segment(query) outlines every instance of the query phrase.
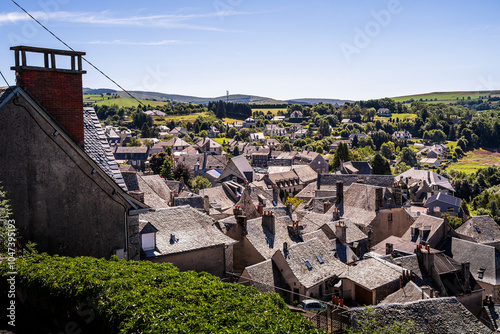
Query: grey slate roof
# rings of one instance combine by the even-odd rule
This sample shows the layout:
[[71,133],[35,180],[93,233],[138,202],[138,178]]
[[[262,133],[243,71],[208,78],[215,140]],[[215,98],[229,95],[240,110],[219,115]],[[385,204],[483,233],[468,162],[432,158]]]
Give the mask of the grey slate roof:
[[307,165],[291,165],[292,168],[298,176],[301,182],[306,183],[312,182],[317,180],[318,176],[318,173],[309,166]]
[[133,153],[146,154],[147,153],[149,149],[147,146],[135,147],[117,146],[115,152],[116,154],[120,154]]
[[269,259],[251,266],[246,267],[242,275],[242,279],[239,281],[247,281],[243,277],[247,278],[253,281],[253,285],[258,291],[265,292],[274,292],[275,281],[273,271],[273,264],[271,259]]
[[401,303],[412,302],[430,298],[426,293],[425,294],[422,290],[418,285],[411,281],[402,288],[386,297],[384,300],[379,303],[379,305],[397,303]]
[[460,236],[466,239],[479,243],[492,243],[500,241],[500,226],[488,215],[478,216],[472,217],[455,230]]
[[110,147],[104,130],[101,126],[93,108],[84,108],[84,150],[97,164],[100,168],[118,184],[124,191],[128,190],[125,182]]
[[[347,266],[339,260],[334,257],[333,253],[328,251],[319,239],[313,237],[313,239],[300,243],[289,246],[286,253],[282,250],[279,251],[286,261],[293,274],[301,284],[307,288],[311,287],[331,277],[340,276],[347,270]],[[312,268],[310,271],[305,262],[306,260],[311,264]],[[321,264],[318,259],[317,254],[322,259],[323,263]]]
[[349,280],[369,290],[373,290],[389,283],[399,280],[402,270],[403,269],[387,261],[375,258],[370,258],[358,262],[353,266],[350,267],[348,271],[343,274],[341,278]]
[[[138,186],[140,191],[144,192],[144,200],[145,204],[155,209],[165,208],[169,207],[168,203],[170,199],[170,195],[168,187],[165,186],[168,190],[163,189],[158,183],[160,182],[164,183],[160,176],[156,175],[146,176],[136,175],[137,179]],[[154,190],[157,189],[160,193]]]
[[[430,231],[424,234],[424,240],[428,241],[435,235],[445,222],[443,218],[439,218],[434,216],[432,216],[425,214],[421,214],[410,227],[405,233],[402,237],[403,239],[418,243],[420,239],[418,235],[411,236],[411,228],[417,228],[420,230],[424,229],[425,232]],[[434,247],[436,246],[432,245]]]
[[415,284],[419,286],[432,286],[433,284],[432,280],[425,270],[419,262],[416,254],[409,255],[392,258],[394,257],[391,256],[384,258],[388,261],[402,267],[403,268],[411,271],[415,280]]
[[410,168],[412,169],[406,171],[400,175],[396,176],[396,181],[401,179],[406,182],[407,177],[409,179],[426,180],[430,186],[436,185],[443,188],[451,191],[455,191],[451,184],[449,183],[448,179],[444,177],[433,171],[425,170],[421,170],[414,168]]
[[[221,180],[229,176],[234,175],[238,177],[243,180],[250,182],[252,182],[254,178],[254,172],[252,168],[246,159],[244,155],[241,155],[234,157],[227,163],[226,167],[221,174],[220,178]],[[252,175],[250,180],[246,177]]]
[[[368,238],[368,237],[365,233],[360,230],[358,226],[353,223],[350,219],[344,218],[346,219],[341,219],[345,224],[347,228],[346,229],[346,243],[350,244],[359,241],[361,241]],[[326,223],[326,226],[322,226],[323,229],[331,231],[331,233],[335,234],[336,232],[336,225],[339,221],[331,221]]]
[[[343,217],[349,218],[358,225],[367,226],[373,221],[377,214],[375,207],[375,195],[377,187],[365,184],[354,183],[349,186],[348,190],[344,190],[344,212]],[[392,194],[386,189],[383,190],[384,199],[392,198]],[[332,207],[328,212],[329,214],[333,213],[334,207]],[[385,206],[385,200],[382,205]]]
[[217,186],[212,188],[200,189],[199,193],[202,197],[209,196],[209,202],[212,207],[219,207],[223,211],[227,209],[232,208],[236,202],[230,198],[225,189],[221,186]]
[[[154,255],[159,256],[186,252],[211,247],[235,244],[236,241],[225,235],[213,225],[213,220],[208,216],[189,206],[179,206],[159,210],[140,215],[141,220],[151,223],[158,231],[156,236],[157,250]],[[175,235],[176,242],[171,242],[171,234]]]
[[281,221],[279,217],[275,218],[275,235],[271,234],[269,230],[262,225],[262,217],[258,218],[249,220],[247,222],[248,235],[247,233],[246,238],[261,255],[266,259],[270,259],[278,249],[282,249],[284,242],[287,242],[289,246],[301,241],[300,240],[293,238],[289,235],[287,226],[283,223]]
[[368,162],[364,161],[351,161],[343,163],[342,167],[345,168],[350,169],[353,173],[358,174],[365,174],[367,175],[372,174],[373,169]]
[[456,207],[460,207],[461,205],[462,200],[459,198],[442,193],[438,193],[428,198],[424,205],[425,207],[429,207],[434,202],[442,202]]
[[[392,243],[394,250],[398,250],[403,251],[409,253],[414,253],[416,248],[416,244],[408,239],[404,239],[399,237],[394,236],[390,236],[372,247],[372,252],[374,252],[381,255],[385,255],[386,249],[386,243]],[[437,251],[431,248],[431,251]]]
[[[379,305],[372,308],[373,312],[373,317],[379,325],[383,326],[392,324],[397,321],[401,322],[412,321],[416,332],[426,334],[455,334],[459,333],[480,334],[492,334],[493,332],[482,323],[455,298],[435,298],[407,303],[399,303]],[[363,315],[367,311],[363,306],[351,309],[351,318],[356,319]]]
[[[476,243],[465,240],[454,238],[452,238],[451,253],[452,258],[460,263],[465,262],[470,262],[470,271],[471,273],[477,281],[487,283],[496,286],[500,285],[500,252],[495,247]],[[479,279],[479,270],[483,271],[483,277]]]

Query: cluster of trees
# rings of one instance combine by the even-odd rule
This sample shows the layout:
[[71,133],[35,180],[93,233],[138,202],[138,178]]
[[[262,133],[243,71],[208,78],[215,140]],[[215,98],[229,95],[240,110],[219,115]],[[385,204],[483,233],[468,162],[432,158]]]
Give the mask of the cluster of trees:
[[172,155],[171,147],[167,147],[164,152],[153,154],[150,160],[150,165],[153,173],[161,175],[164,179],[171,180],[176,180],[178,181],[182,178],[189,187],[193,189],[200,189],[211,188],[212,186],[209,180],[201,176],[197,176],[193,178],[193,173],[191,168],[182,162],[174,163]]
[[217,101],[212,101],[208,103],[207,109],[215,114],[217,118],[221,119],[227,117],[236,118],[240,118],[245,119],[252,116],[252,110],[249,104],[240,103],[226,102],[221,100]]

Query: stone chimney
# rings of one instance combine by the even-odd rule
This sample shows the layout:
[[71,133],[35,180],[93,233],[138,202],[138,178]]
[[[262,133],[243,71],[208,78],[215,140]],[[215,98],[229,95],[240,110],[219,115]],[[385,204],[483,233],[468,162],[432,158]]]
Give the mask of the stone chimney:
[[335,208],[333,211],[332,220],[335,221],[339,220],[340,218],[340,212],[338,208]]
[[173,191],[170,195],[170,206],[174,207],[175,205],[175,200],[178,196],[177,191]]
[[203,207],[206,214],[207,212],[207,215],[210,211],[209,196],[207,195],[206,194],[203,198]]
[[139,190],[134,190],[136,191],[130,191],[127,193],[135,199],[143,203],[144,203],[144,192],[143,192]]
[[[16,80],[16,84],[24,89],[40,103],[53,118],[59,122],[78,145],[83,148],[84,144],[83,96],[82,85],[82,74],[86,73],[82,68],[82,56],[86,54],[82,52],[23,46],[15,46],[10,48],[15,51],[15,65],[10,69],[15,70]],[[27,60],[26,53],[34,53],[43,54],[44,66],[31,66],[27,64]],[[56,65],[56,56],[66,56],[71,58],[71,69],[58,68]]]
[[233,214],[236,216],[238,216],[242,214],[242,211],[240,206],[235,206],[233,210]]
[[338,240],[342,243],[340,244],[345,244],[346,242],[346,228],[347,228],[344,221],[339,221],[336,225],[336,232],[335,232],[337,240]]
[[393,244],[391,243],[386,243],[386,255],[388,255],[392,254],[393,250]]
[[394,202],[395,206],[402,206],[402,191],[401,186],[398,181],[393,184],[392,192],[393,191]]
[[375,190],[375,210],[378,211],[383,205],[383,188],[379,187],[378,186]]
[[262,215],[263,213],[263,208],[264,208],[262,203],[260,202],[259,201],[257,209],[260,214]]
[[265,211],[262,217],[262,222],[263,226],[267,228],[274,236],[275,232],[275,218],[272,211]]
[[427,273],[432,274],[432,269],[434,266],[434,253],[431,252],[430,246],[426,245],[425,250],[421,244],[416,244],[417,247],[415,251],[419,260],[419,262],[423,265],[427,272]]
[[470,292],[471,288],[470,279],[470,263],[468,262],[463,262],[465,263],[461,263],[461,269],[464,281],[464,290]]
[[339,204],[343,202],[343,182],[341,181],[337,181],[336,184],[336,194],[337,204]]
[[243,235],[244,235],[248,234],[247,223],[247,217],[242,215],[238,215],[236,218],[237,223],[241,226],[243,231]]

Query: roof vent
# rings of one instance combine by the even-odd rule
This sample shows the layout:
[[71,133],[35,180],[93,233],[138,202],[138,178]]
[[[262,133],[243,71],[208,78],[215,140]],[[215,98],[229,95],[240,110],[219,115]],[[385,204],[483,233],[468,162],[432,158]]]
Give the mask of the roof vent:
[[175,236],[175,234],[171,234],[170,237],[170,243],[174,243],[178,242],[178,240]]
[[309,261],[307,260],[304,261],[309,271],[313,269],[313,268]]
[[321,264],[325,263],[324,262],[322,258],[319,254],[316,254],[316,257],[319,263]]

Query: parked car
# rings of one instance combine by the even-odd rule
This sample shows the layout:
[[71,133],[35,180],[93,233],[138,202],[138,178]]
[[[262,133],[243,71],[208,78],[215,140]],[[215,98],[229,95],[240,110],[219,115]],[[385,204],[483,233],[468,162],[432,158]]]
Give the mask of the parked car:
[[304,310],[311,311],[317,311],[326,309],[326,305],[316,300],[311,300],[305,300],[299,303],[297,306],[304,309]]

